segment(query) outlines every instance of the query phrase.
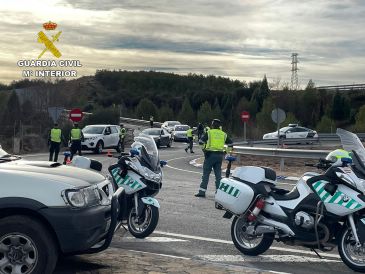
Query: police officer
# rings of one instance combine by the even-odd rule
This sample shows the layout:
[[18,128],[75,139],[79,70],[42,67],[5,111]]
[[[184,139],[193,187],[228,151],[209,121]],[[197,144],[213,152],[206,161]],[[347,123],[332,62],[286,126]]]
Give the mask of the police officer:
[[[60,149],[60,145],[63,138],[62,137],[62,132],[57,123],[54,123],[54,127],[51,130],[50,129],[48,142],[50,146],[49,153],[50,151],[49,157],[49,161],[52,161],[57,162]],[[53,160],[53,156],[54,154],[54,158]]]
[[194,138],[193,133],[193,129],[191,127],[187,130],[186,134],[187,134],[188,141],[188,145],[185,149],[186,153],[188,150],[189,149],[190,149],[190,153],[194,153],[193,148],[193,140]]
[[125,129],[123,124],[120,124],[120,130],[119,134],[121,147],[122,152],[124,152],[124,142],[126,134],[126,129]]
[[221,170],[225,148],[224,147],[225,144],[232,144],[231,138],[228,138],[227,134],[220,129],[221,121],[217,119],[212,120],[211,128],[203,136],[199,141],[200,145],[204,145],[204,152],[205,158],[203,166],[203,173],[202,180],[200,185],[199,192],[194,196],[199,197],[205,197],[206,192],[210,174],[213,167],[215,175],[215,185],[217,190],[221,179]]
[[149,122],[150,120],[150,127],[153,128],[154,120],[154,118],[151,114],[150,118]]
[[70,159],[72,160],[75,153],[76,155],[77,151],[80,157],[81,155],[81,149],[82,147],[81,142],[85,139],[81,130],[78,126],[78,123],[74,123],[74,127],[75,128],[71,129],[70,135],[71,147],[71,155]]

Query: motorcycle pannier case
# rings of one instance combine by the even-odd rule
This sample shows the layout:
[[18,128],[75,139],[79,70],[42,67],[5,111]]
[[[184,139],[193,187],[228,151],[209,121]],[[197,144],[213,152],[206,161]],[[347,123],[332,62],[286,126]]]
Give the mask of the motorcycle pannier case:
[[254,198],[254,193],[252,189],[247,185],[241,182],[231,179],[225,178],[221,180],[221,181],[218,189],[215,196],[215,201],[226,209],[235,214],[241,214],[245,212],[253,200]]

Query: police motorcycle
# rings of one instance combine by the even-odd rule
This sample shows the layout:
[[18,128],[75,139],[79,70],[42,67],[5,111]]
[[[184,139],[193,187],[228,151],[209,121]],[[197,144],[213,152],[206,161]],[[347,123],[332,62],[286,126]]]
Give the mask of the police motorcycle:
[[[337,246],[341,258],[346,265],[356,271],[365,272],[365,149],[357,136],[347,131],[338,129],[337,133],[340,137],[343,148],[347,150],[337,150],[330,153],[325,159],[321,159],[317,164],[311,165],[323,170],[323,174],[312,172],[305,172],[291,191],[278,188],[276,184],[276,174],[274,170],[265,167],[245,166],[235,168],[229,178],[229,169],[221,181],[215,196],[216,208],[226,211],[223,217],[229,219],[234,216],[231,228],[231,237],[236,248],[245,255],[255,256],[263,253],[269,249],[274,240],[286,244],[306,247],[313,250],[330,251]],[[230,163],[235,159],[230,155],[227,159]]]
[[117,163],[110,166],[108,169],[113,180],[115,188],[123,187],[125,190],[126,198],[121,206],[125,208],[125,213],[122,217],[124,224],[127,223],[129,232],[136,238],[144,238],[150,235],[157,226],[159,218],[159,211],[160,205],[158,201],[154,198],[162,187],[162,167],[168,162],[159,160],[159,153],[155,142],[151,136],[145,135],[141,135],[134,138],[134,142],[131,146],[130,153],[122,153]]

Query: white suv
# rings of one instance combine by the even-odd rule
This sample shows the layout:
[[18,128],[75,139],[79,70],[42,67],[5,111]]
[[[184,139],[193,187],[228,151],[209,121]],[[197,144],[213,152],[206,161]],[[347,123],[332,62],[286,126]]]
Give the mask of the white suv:
[[104,148],[112,148],[117,150],[117,152],[121,152],[120,135],[119,137],[120,127],[117,125],[88,125],[82,129],[84,137],[84,141],[82,143],[82,150],[92,150],[96,153],[101,154]]
[[123,202],[124,193],[121,187],[114,193],[112,182],[106,177],[99,173],[93,171],[46,161],[26,161],[17,156],[8,154],[0,148],[0,183],[1,187],[0,200],[0,273],[25,273],[30,274],[53,273],[59,255],[84,254],[96,253],[106,249],[112,240],[114,232],[119,223],[119,218],[124,211],[119,206],[119,201]]

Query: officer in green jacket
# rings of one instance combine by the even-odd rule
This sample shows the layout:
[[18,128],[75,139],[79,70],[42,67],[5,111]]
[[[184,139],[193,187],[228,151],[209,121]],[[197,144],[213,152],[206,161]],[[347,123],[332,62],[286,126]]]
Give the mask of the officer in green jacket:
[[122,152],[124,152],[124,142],[126,134],[126,129],[125,129],[123,124],[120,124],[120,130],[119,134],[121,147]]
[[74,123],[74,127],[75,128],[71,129],[70,135],[71,149],[71,155],[70,159],[72,160],[75,153],[76,155],[77,151],[80,157],[81,156],[81,152],[82,146],[81,142],[84,140],[84,136],[81,130],[78,126],[78,123]]
[[205,197],[206,192],[210,174],[213,168],[215,175],[215,186],[217,190],[221,179],[221,170],[225,149],[225,144],[231,145],[232,143],[231,139],[227,135],[227,134],[220,129],[221,121],[215,118],[212,122],[211,127],[202,137],[199,141],[199,145],[204,145],[204,152],[205,158],[203,166],[203,173],[202,180],[200,185],[199,192],[194,196],[199,197]]
[[[54,127],[50,130],[49,135],[48,141],[49,147],[49,153],[50,151],[49,157],[49,161],[52,161],[57,162],[60,149],[60,145],[63,138],[62,137],[62,130],[59,128],[57,123],[54,123]],[[54,159],[53,157],[54,154]]]
[[185,152],[187,152],[189,148],[190,149],[190,153],[194,153],[193,148],[193,143],[194,137],[193,130],[191,127],[187,130],[186,134],[187,134],[188,141],[188,145],[185,149]]

